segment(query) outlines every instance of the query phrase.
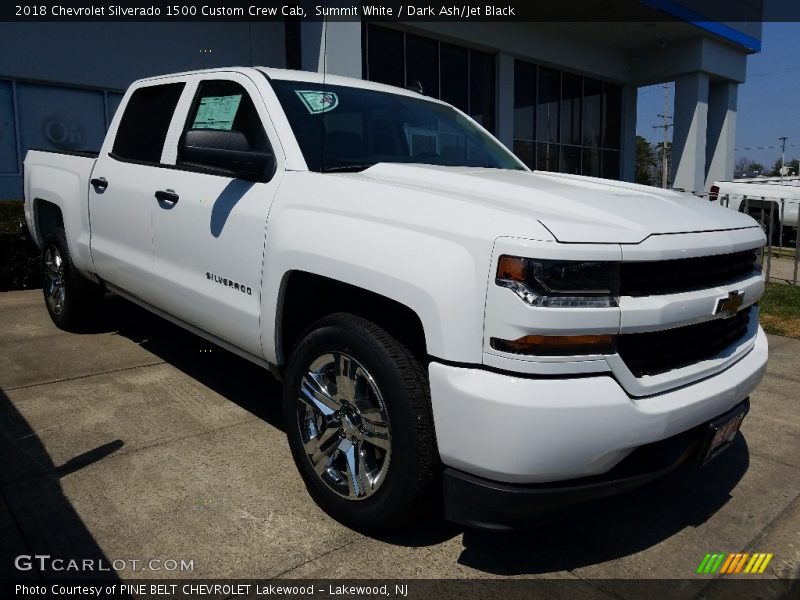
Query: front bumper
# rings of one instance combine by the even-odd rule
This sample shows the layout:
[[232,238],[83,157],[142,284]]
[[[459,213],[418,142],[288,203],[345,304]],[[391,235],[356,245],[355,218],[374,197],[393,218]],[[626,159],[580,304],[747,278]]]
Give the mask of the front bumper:
[[[661,441],[641,446],[608,472],[602,475],[551,484],[531,484],[525,485],[505,484],[477,477],[449,468],[444,471],[444,505],[446,518],[460,524],[481,529],[500,530],[519,528],[535,523],[537,519],[562,512],[577,504],[636,489],[666,474],[687,462],[702,459],[708,437],[708,422]],[[749,410],[749,399],[733,408],[728,414]]]
[[760,381],[766,369],[767,339],[760,327],[753,348],[737,362],[713,376],[667,392],[639,398],[631,398],[611,375],[567,377],[530,377],[431,363],[429,367],[432,403],[439,453],[445,466],[469,475],[504,484],[525,484],[558,482],[606,474],[636,449],[686,432],[727,412],[747,398]]

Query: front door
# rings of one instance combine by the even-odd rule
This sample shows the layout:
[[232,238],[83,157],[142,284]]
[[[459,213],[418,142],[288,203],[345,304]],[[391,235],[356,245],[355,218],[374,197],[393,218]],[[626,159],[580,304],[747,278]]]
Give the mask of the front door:
[[175,168],[171,170],[153,214],[154,267],[158,289],[158,306],[185,321],[258,356],[262,354],[260,335],[260,296],[267,216],[279,183],[282,163],[259,178],[243,179],[210,166],[186,161],[180,146],[189,129],[213,129],[242,132],[253,150],[270,151],[273,146],[263,124],[268,121],[264,104],[255,85],[244,75],[229,73],[198,76],[199,81],[175,149]]

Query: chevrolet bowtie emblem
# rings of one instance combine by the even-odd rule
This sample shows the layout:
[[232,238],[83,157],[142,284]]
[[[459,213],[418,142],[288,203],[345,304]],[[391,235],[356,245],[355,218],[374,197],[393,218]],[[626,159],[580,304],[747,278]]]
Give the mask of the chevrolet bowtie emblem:
[[731,317],[735,315],[743,304],[744,296],[744,291],[731,291],[726,298],[718,299],[714,314],[723,314],[727,317]]

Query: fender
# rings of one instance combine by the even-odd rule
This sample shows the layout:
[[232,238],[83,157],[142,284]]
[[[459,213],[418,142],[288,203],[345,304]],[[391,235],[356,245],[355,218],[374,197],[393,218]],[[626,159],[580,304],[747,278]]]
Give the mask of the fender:
[[59,159],[66,163],[63,168],[35,164],[36,154],[29,153],[25,163],[26,198],[33,201],[26,201],[26,217],[33,239],[41,246],[43,239],[37,212],[39,202],[45,201],[57,206],[61,211],[68,247],[75,267],[89,275],[93,275],[94,269],[89,247],[90,241],[90,232],[88,208],[88,179],[92,169],[86,170],[86,162],[93,159],[64,155],[59,155]]
[[[483,317],[487,280],[491,260],[492,238],[486,235],[485,220],[478,217],[480,209],[434,193],[423,193],[346,176],[288,172],[269,217],[262,286],[262,342],[265,359],[278,364],[283,357],[278,356],[277,323],[280,313],[281,290],[287,273],[297,270],[328,277],[375,293],[400,303],[415,312],[422,323],[429,355],[444,359],[468,363],[480,363],[482,359]],[[429,218],[432,207],[452,215],[451,219]]]

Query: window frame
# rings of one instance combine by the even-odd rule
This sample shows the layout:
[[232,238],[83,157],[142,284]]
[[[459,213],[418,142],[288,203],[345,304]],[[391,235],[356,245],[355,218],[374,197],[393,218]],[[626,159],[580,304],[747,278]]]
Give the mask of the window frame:
[[[498,108],[496,94],[497,70],[496,58],[498,53],[490,49],[483,49],[459,43],[457,44],[441,40],[434,37],[380,24],[364,22],[362,26],[362,79],[382,83],[386,82],[374,78],[370,72],[370,30],[382,30],[390,35],[399,35],[402,39],[402,53],[401,62],[403,77],[403,85],[387,84],[407,89],[409,85],[408,66],[408,37],[430,41],[436,45],[438,88],[434,96],[423,89],[424,95],[451,104],[477,121],[473,114],[478,114],[472,105],[475,98],[481,95],[473,87],[473,77],[472,62],[473,56],[487,57],[491,62],[491,88],[489,96],[491,105],[489,111],[490,117],[483,117],[479,124],[491,134],[496,137],[498,118]],[[443,92],[445,87],[442,83],[445,71],[442,67],[442,50],[444,46],[466,53],[466,102],[464,106],[460,106],[445,98]]]
[[[186,81],[180,80],[172,80],[162,81],[156,80],[146,82],[131,89],[118,107],[114,117],[113,134],[111,127],[108,131],[106,143],[111,146],[107,150],[109,156],[118,161],[157,166],[162,165],[165,151],[168,145],[173,124],[187,90]],[[172,112],[169,122],[165,132],[158,161],[145,160],[121,155],[115,151],[119,138],[120,129],[134,96],[139,92],[146,89],[169,86],[180,85],[181,90]]]
[[[250,180],[259,183],[266,183],[272,180],[277,172],[285,169],[286,158],[274,124],[267,110],[267,106],[260,89],[253,79],[242,73],[231,71],[208,72],[178,77],[167,77],[144,81],[128,89],[116,111],[102,148],[100,154],[119,162],[164,169],[186,171],[232,179],[237,179],[230,173],[216,169],[176,164],[179,139],[182,134],[184,124],[188,119],[189,111],[201,81],[206,80],[230,80],[240,84],[247,91],[260,118],[262,127],[266,135],[266,139],[274,158],[273,169],[257,180]],[[173,114],[159,163],[126,158],[114,154],[112,150],[122,116],[133,93],[140,88],[183,82],[184,87]]]
[[[517,129],[516,114],[514,120],[512,153],[517,146],[530,145],[532,156],[531,164],[517,155],[530,169],[555,172],[570,172],[563,168],[568,161],[562,160],[564,153],[578,150],[579,174],[587,174],[584,164],[584,156],[597,150],[599,172],[590,176],[618,179],[621,172],[623,106],[620,100],[616,116],[617,130],[615,136],[611,136],[618,146],[607,145],[609,138],[607,127],[610,122],[608,92],[609,88],[619,101],[623,94],[621,84],[539,64],[524,57],[514,57],[514,79],[515,91],[519,82],[517,75],[526,70],[536,79],[534,84],[533,125],[531,132],[522,132]],[[579,98],[570,100],[577,103],[580,114],[577,144],[566,142],[562,139],[564,117],[562,110],[564,102],[563,85],[564,75],[580,78],[581,93]],[[587,81],[591,82],[600,92],[599,101],[600,117],[598,145],[584,144],[586,121],[585,108]],[[542,91],[542,72],[557,74],[558,82],[558,99],[550,101],[556,105],[555,126],[556,139],[549,141],[550,119],[543,119],[541,100],[548,95]],[[615,168],[609,169],[609,157],[613,157]],[[540,132],[540,126],[544,123],[548,132]],[[521,132],[533,137],[520,137]],[[515,92],[515,112],[517,96]]]
[[258,104],[251,93],[243,83],[232,77],[221,77],[201,75],[193,83],[182,119],[177,119],[180,112],[177,108],[175,116],[180,125],[174,133],[174,143],[169,156],[170,164],[177,169],[237,179],[243,179],[224,169],[216,168],[211,166],[205,167],[194,164],[186,164],[179,161],[180,147],[180,141],[188,130],[192,128],[191,121],[196,112],[202,98],[201,94],[203,85],[207,83],[220,82],[232,83],[240,87],[249,100],[257,116],[267,148],[265,152],[271,153],[274,158],[272,169],[253,181],[264,182],[271,180],[277,169],[277,161],[274,145],[265,126],[265,116],[259,110]]

